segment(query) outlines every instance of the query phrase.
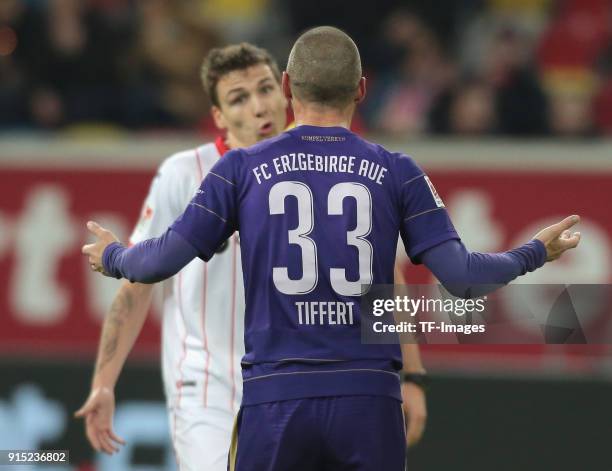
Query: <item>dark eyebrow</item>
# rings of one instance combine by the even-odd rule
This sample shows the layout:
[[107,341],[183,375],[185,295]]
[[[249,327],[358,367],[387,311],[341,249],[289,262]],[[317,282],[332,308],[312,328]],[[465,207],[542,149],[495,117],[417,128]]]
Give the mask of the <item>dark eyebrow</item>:
[[242,87],[237,87],[232,89],[231,89],[226,93],[226,97],[229,97],[232,93],[236,93],[240,92],[244,93],[247,91]]
[[[236,87],[227,91],[225,96],[228,97],[233,93],[237,93],[240,92],[245,93],[249,93],[243,88],[245,87]],[[273,83],[273,79],[270,77],[265,77],[261,79],[260,79],[256,86],[260,86],[268,83],[269,82]]]
[[267,82],[273,82],[273,79],[270,77],[265,77],[258,82],[258,86],[261,85],[265,84]]

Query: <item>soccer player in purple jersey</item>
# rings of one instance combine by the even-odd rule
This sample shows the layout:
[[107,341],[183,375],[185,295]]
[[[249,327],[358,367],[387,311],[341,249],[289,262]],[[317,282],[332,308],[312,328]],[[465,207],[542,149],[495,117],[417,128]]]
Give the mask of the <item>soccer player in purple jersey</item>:
[[465,248],[430,180],[411,158],[368,142],[348,130],[355,107],[366,96],[358,48],[344,32],[330,27],[318,27],[303,34],[294,44],[283,79],[283,91],[294,107],[296,128],[247,149],[233,150],[213,167],[182,216],[160,238],[148,240],[125,249],[111,233],[92,222],[87,225],[99,240],[83,247],[92,269],[108,275],[143,282],[155,282],[173,274],[196,256],[207,261],[235,230],[240,231],[246,299],[243,397],[230,456],[230,470],[403,470],[405,457],[405,436],[398,373],[403,361],[400,345],[365,345],[360,342],[360,296],[373,284],[392,284],[397,239],[400,234],[407,253],[414,263],[424,263],[453,294],[465,297],[480,294],[480,285],[503,284],[554,259],[579,243],[580,234],[568,231],[580,219],[574,215],[539,232],[531,242],[507,252],[494,254],[472,253]]

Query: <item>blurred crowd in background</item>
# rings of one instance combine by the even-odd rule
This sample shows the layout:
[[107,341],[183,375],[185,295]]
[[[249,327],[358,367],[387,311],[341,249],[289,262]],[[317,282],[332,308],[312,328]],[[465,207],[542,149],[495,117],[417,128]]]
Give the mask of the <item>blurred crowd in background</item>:
[[612,134],[612,0],[324,0],[0,0],[0,128],[4,130],[53,130],[87,126],[115,129],[146,130],[182,129],[212,131],[207,99],[201,87],[199,70],[203,58],[210,48],[238,41],[249,41],[271,50],[282,68],[293,41],[302,30],[315,25],[330,24],[342,28],[354,38],[360,48],[368,85],[368,98],[359,111],[358,126],[364,130],[409,136],[432,135],[562,136],[583,137]]

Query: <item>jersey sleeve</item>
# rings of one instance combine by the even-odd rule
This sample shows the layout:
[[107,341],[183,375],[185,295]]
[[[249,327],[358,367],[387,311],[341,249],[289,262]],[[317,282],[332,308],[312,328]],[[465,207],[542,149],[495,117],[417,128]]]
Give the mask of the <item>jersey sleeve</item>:
[[411,158],[401,155],[398,164],[400,174],[399,189],[401,212],[401,218],[400,233],[406,252],[414,264],[421,264],[419,255],[428,249],[448,240],[459,238],[442,200],[428,176],[423,171]]
[[129,239],[131,245],[135,244],[144,240],[161,236],[181,213],[188,201],[181,193],[180,189],[186,186],[180,177],[177,167],[171,157],[160,166],[150,185],[149,192],[143,204],[139,220]]
[[204,179],[195,195],[183,213],[173,224],[171,228],[182,236],[194,247],[198,250],[200,258],[207,261],[212,257],[221,244],[235,232],[238,228],[237,216],[238,212],[238,167],[240,160],[240,155],[238,149],[228,153],[216,163]]

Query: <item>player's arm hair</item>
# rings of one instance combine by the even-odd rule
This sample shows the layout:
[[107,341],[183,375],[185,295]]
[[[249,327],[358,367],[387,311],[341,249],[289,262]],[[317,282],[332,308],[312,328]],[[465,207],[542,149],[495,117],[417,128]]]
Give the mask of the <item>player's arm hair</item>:
[[119,289],[105,318],[100,339],[92,383],[92,389],[104,386],[110,388],[114,387],[125,362],[142,328],[151,304],[153,285],[124,281]]
[[425,369],[422,363],[419,347],[418,343],[403,343],[403,341],[400,345],[402,354],[402,358],[403,366],[402,371],[406,373],[425,373]]

